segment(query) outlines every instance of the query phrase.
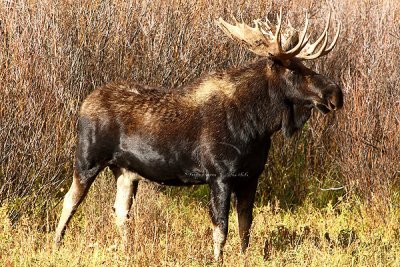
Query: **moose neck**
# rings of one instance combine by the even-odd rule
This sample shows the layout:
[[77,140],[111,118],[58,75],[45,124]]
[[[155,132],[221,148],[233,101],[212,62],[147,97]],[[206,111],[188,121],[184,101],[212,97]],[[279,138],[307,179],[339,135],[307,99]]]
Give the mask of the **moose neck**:
[[235,139],[240,139],[249,141],[256,139],[266,139],[281,128],[283,115],[285,116],[287,109],[281,83],[283,82],[277,73],[273,73],[268,59],[264,59],[240,69],[237,69],[226,72],[227,77],[225,79],[229,80],[234,90],[233,96],[224,102],[224,111],[226,114],[228,128]]

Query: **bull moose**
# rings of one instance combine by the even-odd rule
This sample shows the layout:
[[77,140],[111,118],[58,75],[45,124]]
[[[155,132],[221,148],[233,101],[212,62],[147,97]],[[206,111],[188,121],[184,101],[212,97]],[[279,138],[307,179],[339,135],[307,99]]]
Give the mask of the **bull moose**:
[[163,90],[126,82],[108,84],[93,91],[82,104],[78,124],[78,137],[72,186],[65,196],[61,217],[56,231],[55,242],[60,245],[66,226],[87,193],[90,186],[98,174],[108,166],[116,177],[117,191],[114,207],[117,225],[126,243],[126,220],[136,193],[139,181],[144,179],[166,185],[183,185],[208,184],[210,188],[210,212],[213,225],[214,258],[221,259],[228,230],[228,220],[231,193],[236,197],[239,231],[242,253],[248,248],[253,206],[258,180],[265,166],[271,142],[271,135],[281,129],[288,138],[303,126],[315,108],[324,114],[343,107],[343,96],[340,86],[325,76],[317,73],[303,65],[302,61],[315,59],[325,55],[335,47],[340,31],[340,23],[332,43],[327,47],[330,12],[323,32],[315,42],[311,43],[307,32],[309,19],[306,14],[303,30],[298,31],[288,23],[285,27],[282,22],[282,9],[275,25],[267,19],[254,21],[254,27],[241,23],[229,24],[220,17],[217,23],[224,33],[263,59],[243,67],[215,72],[200,78],[191,84],[176,90]]

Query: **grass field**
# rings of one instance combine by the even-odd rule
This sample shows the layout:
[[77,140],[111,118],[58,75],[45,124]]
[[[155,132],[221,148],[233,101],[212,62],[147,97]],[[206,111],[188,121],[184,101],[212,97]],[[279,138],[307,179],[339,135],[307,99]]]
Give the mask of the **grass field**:
[[128,1],[124,0],[90,1],[45,1],[1,1],[0,7],[0,266],[95,266],[99,265],[158,266],[195,266],[212,265],[212,237],[210,220],[207,209],[208,192],[206,187],[182,188],[168,188],[147,184],[140,184],[136,208],[132,212],[130,246],[126,252],[117,248],[118,235],[113,223],[111,208],[115,193],[115,183],[108,172],[103,173],[96,181],[67,231],[65,243],[59,251],[52,250],[52,238],[61,207],[60,203],[71,182],[76,136],[76,120],[81,101],[96,87],[110,81],[128,80],[150,85],[174,88],[185,84],[213,70],[239,66],[258,58],[224,36],[213,22],[220,16],[229,19],[230,14],[249,23],[253,19],[266,16],[273,20],[276,12],[282,6],[293,25],[302,25],[304,11],[308,10],[312,30],[321,33],[328,10],[332,10],[333,25],[339,21],[342,25],[341,36],[335,48],[328,56],[306,64],[335,80],[345,92],[344,110],[325,116],[315,113],[300,133],[290,140],[284,139],[280,133],[275,135],[266,169],[260,180],[250,247],[246,255],[240,255],[235,210],[230,216],[230,230],[225,251],[225,266],[399,266],[400,234],[400,67],[400,3],[388,0],[334,1],[317,2],[312,0],[254,1]]
[[[54,220],[50,216],[45,224],[32,221],[30,217],[24,217],[13,227],[8,223],[5,208],[0,211],[0,266],[213,266],[212,249],[212,234],[207,206],[207,199],[204,195],[206,188],[202,187],[173,190],[160,190],[149,184],[141,184],[130,223],[130,244],[126,251],[118,247],[119,234],[114,226],[111,208],[115,191],[112,180],[104,175],[96,181],[87,198],[67,231],[64,245],[58,251],[53,248],[53,234]],[[365,207],[360,201],[354,200],[344,202],[332,203],[321,209],[314,208],[309,202],[292,211],[282,209],[275,203],[264,204],[258,203],[254,212],[255,216],[249,250],[245,255],[239,253],[240,244],[238,235],[236,218],[234,211],[230,217],[230,229],[224,255],[224,266],[399,266],[400,246],[399,238],[400,232],[399,211],[387,213],[383,216],[374,209]],[[268,247],[264,249],[267,241]]]

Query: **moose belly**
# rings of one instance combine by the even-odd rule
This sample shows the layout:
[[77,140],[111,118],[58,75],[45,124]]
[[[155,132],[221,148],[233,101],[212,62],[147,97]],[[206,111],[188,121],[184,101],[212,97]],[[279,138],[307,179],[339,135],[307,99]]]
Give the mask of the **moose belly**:
[[[138,174],[144,178],[144,179],[167,185],[187,185],[202,184],[206,183],[208,176],[204,174],[196,164],[190,149],[188,146],[184,149],[171,145],[166,149],[161,149],[142,141],[139,146],[139,142],[126,142],[121,145],[119,151],[115,152],[112,164]],[[181,142],[180,146],[185,144]]]

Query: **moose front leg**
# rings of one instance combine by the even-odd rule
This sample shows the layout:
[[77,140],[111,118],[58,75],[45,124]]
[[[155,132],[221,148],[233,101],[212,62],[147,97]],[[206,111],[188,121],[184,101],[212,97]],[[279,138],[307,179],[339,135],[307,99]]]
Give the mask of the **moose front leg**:
[[114,206],[115,217],[115,221],[122,239],[122,244],[124,248],[127,246],[128,240],[128,231],[126,221],[128,219],[130,210],[137,192],[138,182],[136,178],[136,174],[129,172],[124,169],[114,169],[113,172],[117,180],[117,191]]
[[245,252],[249,244],[250,230],[253,218],[252,213],[255,196],[257,185],[258,179],[246,179],[246,181],[241,181],[236,183],[233,189],[237,201],[236,202],[238,221],[239,229],[239,233],[241,241],[241,250],[243,254]]
[[211,217],[214,227],[213,231],[214,253],[214,257],[216,261],[220,260],[222,261],[223,248],[225,244],[228,230],[228,220],[230,205],[230,199],[231,189],[229,184],[221,179],[216,178],[215,180],[210,183],[211,194],[210,209]]

